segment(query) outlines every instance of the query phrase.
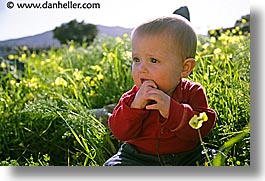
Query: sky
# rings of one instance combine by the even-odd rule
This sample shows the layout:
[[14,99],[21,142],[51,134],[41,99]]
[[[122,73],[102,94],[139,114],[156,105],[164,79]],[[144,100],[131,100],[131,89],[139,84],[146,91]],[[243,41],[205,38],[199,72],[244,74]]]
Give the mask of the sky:
[[[233,26],[238,19],[242,16],[250,13],[250,0],[71,0],[59,0],[60,3],[68,3],[66,2],[78,3],[99,3],[101,8],[79,9],[34,9],[18,8],[17,3],[39,3],[43,4],[48,3],[58,3],[58,0],[0,0],[0,41],[3,40],[12,39],[39,34],[53,29],[57,27],[74,19],[80,22],[82,21],[96,25],[115,26],[119,26],[128,28],[132,28],[146,20],[159,16],[172,14],[175,10],[182,6],[187,6],[189,9],[191,22],[198,34],[206,34],[209,29]],[[8,5],[14,8],[7,8]]]

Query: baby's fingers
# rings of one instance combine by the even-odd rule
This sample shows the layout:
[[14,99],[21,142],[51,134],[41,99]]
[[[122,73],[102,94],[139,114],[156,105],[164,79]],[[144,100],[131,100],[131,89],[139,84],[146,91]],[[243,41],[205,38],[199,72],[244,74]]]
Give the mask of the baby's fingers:
[[156,102],[155,104],[151,104],[146,106],[146,109],[149,110],[159,110],[159,106]]
[[161,105],[162,104],[154,103],[156,104],[147,105],[146,108],[148,110],[158,110],[163,117],[167,119],[169,114],[169,110],[167,109],[162,108]]
[[151,80],[145,80],[142,85],[142,86],[147,87],[157,88],[157,86],[155,82]]

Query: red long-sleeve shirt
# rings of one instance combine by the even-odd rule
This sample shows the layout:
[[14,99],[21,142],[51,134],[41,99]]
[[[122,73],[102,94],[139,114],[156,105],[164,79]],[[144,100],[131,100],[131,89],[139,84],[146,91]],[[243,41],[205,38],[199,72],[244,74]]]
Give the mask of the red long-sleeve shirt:
[[206,136],[215,124],[216,115],[215,111],[209,108],[205,93],[201,85],[185,79],[182,79],[171,98],[169,115],[168,119],[163,118],[160,114],[158,110],[152,110],[129,108],[137,92],[136,85],[129,91],[123,94],[108,121],[109,126],[115,138],[122,141],[127,142],[135,146],[137,150],[141,153],[156,155],[157,154],[168,154],[191,150],[199,143],[198,131],[190,127],[189,122],[193,115],[198,115],[202,112],[206,113],[208,117],[208,121],[204,122],[200,129],[202,136]]

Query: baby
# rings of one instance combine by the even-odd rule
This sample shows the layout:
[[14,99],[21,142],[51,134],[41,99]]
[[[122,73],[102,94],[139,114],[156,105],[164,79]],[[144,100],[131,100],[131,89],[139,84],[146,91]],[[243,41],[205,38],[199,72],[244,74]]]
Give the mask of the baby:
[[197,45],[197,38],[196,34],[188,21],[179,15],[173,15],[171,16],[158,18],[142,24],[134,29],[132,33],[132,75],[135,85],[127,92],[123,94],[108,121],[109,126],[115,138],[123,142],[117,154],[113,156],[105,162],[104,166],[129,165],[136,166],[140,165],[147,166],[172,165],[191,165],[202,164],[204,160],[197,130],[192,128],[189,124],[190,118],[204,111],[208,117],[208,121],[204,123],[200,130],[202,136],[206,136],[211,130],[215,123],[216,115],[215,111],[209,108],[206,96],[203,87],[199,84],[186,79],[194,68],[195,64],[195,57]]

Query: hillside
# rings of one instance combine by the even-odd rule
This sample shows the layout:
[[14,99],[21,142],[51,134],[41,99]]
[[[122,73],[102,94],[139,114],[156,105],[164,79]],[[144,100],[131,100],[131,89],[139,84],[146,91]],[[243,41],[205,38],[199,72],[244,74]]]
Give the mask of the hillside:
[[[43,33],[31,36],[8,40],[2,41],[0,41],[0,57],[4,57],[8,54],[13,53],[15,47],[24,45],[30,48],[43,48],[45,49],[51,47],[60,47],[60,42],[56,39],[53,38],[53,31],[51,30]],[[121,36],[125,33],[131,34],[130,33],[132,29],[128,28],[118,27],[120,26],[111,27],[99,25],[97,25],[98,30],[98,34],[101,35],[116,37]]]

